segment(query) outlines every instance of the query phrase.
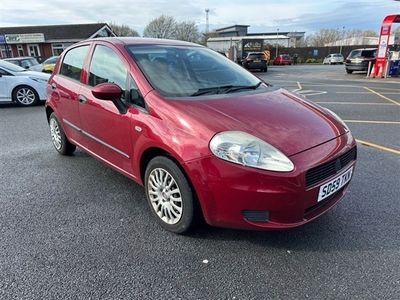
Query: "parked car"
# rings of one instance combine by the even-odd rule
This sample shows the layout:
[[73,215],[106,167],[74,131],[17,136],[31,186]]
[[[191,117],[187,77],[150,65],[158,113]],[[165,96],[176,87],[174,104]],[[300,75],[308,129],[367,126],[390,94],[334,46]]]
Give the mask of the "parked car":
[[274,65],[291,65],[293,64],[293,60],[290,55],[286,54],[281,54],[276,57],[273,62]]
[[196,44],[179,41],[138,38],[114,38],[89,39],[75,44],[63,52],[48,83],[48,99],[46,103],[46,114],[54,147],[60,154],[69,155],[78,147],[129,178],[144,186],[150,210],[162,227],[176,233],[186,233],[202,215],[210,225],[236,228],[257,229],[282,229],[296,227],[314,220],[335,205],[344,196],[353,173],[356,160],[356,143],[348,128],[339,117],[332,112],[286,90],[268,85],[240,66],[212,50]]
[[371,65],[375,64],[376,58],[377,49],[375,48],[365,48],[363,49],[356,49],[351,51],[346,59],[345,66],[346,71],[349,75],[350,74],[354,71],[361,71],[366,72],[368,71],[368,67],[371,61]]
[[263,72],[267,72],[268,68],[268,62],[263,52],[249,52],[242,62],[243,67],[249,70],[257,69],[263,71]]
[[46,73],[52,73],[54,69],[56,62],[59,56],[53,56],[45,60],[42,64],[42,71]]
[[23,106],[33,106],[41,100],[46,100],[47,95],[46,90],[47,81],[50,76],[41,72],[32,71],[28,71],[25,69],[16,65],[0,59],[0,101],[12,101]]
[[344,58],[342,54],[338,53],[333,53],[335,54],[330,54],[326,57],[324,58],[323,63],[324,64],[330,64],[328,65],[337,64],[343,64],[344,62]]
[[35,57],[30,57],[26,56],[28,57],[20,57],[8,58],[4,59],[4,60],[19,66],[23,68],[28,69],[32,71],[42,71],[42,64],[39,63]]

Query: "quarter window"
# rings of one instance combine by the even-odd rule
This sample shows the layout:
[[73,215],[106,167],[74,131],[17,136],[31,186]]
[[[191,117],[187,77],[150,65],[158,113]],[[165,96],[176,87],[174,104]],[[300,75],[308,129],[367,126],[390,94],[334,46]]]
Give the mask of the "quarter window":
[[60,72],[60,74],[68,77],[75,80],[80,81],[80,75],[83,67],[84,61],[88,51],[89,47],[88,45],[84,45],[86,46],[82,46],[74,48],[68,51],[64,57],[61,67]]

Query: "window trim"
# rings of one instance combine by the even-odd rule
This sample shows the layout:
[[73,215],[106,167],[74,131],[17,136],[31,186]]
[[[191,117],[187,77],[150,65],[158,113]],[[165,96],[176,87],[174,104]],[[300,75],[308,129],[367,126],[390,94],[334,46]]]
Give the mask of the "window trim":
[[[90,53],[92,44],[88,43],[86,44],[80,44],[73,47],[67,50],[63,55],[59,65],[57,75],[62,77],[82,84],[82,72],[85,71],[86,71],[86,62]],[[63,64],[66,57],[69,52],[80,47],[88,47],[88,49],[83,61],[82,67],[79,80],[76,79],[68,76],[61,73],[62,67]]]

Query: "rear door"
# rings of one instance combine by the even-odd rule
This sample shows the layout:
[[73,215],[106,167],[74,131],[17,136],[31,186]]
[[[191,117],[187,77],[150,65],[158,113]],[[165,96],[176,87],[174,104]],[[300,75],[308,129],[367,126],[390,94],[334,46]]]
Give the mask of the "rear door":
[[89,52],[90,44],[82,45],[71,49],[64,55],[58,73],[49,81],[51,95],[57,104],[56,111],[64,126],[63,127],[68,137],[69,138],[81,144],[82,140],[81,127],[82,127],[79,113],[79,98],[81,86],[81,78],[84,62]]
[[88,77],[86,80],[86,84],[81,87],[80,94],[81,101],[79,104],[79,109],[82,125],[83,134],[89,149],[115,167],[127,173],[132,174],[132,168],[131,159],[133,150],[131,134],[132,134],[131,122],[129,113],[122,114],[111,101],[100,100],[93,96],[91,91],[93,87],[101,83],[108,82],[115,83],[124,91],[121,100],[126,101],[126,94],[129,76],[128,67],[128,63],[118,50],[107,44],[100,43],[95,45],[88,70]]

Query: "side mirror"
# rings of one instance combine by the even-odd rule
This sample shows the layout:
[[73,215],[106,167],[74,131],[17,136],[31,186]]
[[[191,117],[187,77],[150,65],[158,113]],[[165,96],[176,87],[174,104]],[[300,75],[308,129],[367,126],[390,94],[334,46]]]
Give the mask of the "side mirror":
[[101,100],[104,100],[113,101],[121,98],[122,92],[121,88],[117,85],[113,83],[103,83],[96,85],[92,90],[92,94],[97,98]]
[[123,114],[127,112],[127,108],[124,102],[121,101],[121,96],[123,92],[121,88],[117,85],[113,83],[110,83],[106,82],[108,83],[103,83],[99,84],[94,87],[93,86],[92,92],[93,96],[101,100],[112,101],[117,108],[120,113]]

